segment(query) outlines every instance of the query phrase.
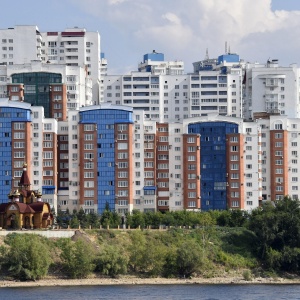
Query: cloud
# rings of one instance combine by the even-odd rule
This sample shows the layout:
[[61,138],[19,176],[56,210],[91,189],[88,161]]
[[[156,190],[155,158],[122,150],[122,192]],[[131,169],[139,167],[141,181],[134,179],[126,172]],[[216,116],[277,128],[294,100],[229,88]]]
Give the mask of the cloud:
[[[253,61],[264,56],[273,56],[271,52],[276,52],[277,56],[287,57],[296,55],[294,49],[299,46],[298,39],[295,35],[300,25],[300,11],[271,11],[271,0],[168,0],[161,1],[145,0],[89,0],[83,1],[73,0],[90,14],[112,25],[124,39],[129,39],[128,47],[137,54],[140,50],[140,57],[152,49],[165,53],[165,58],[170,60],[179,59],[184,61],[187,69],[191,69],[192,62],[203,58],[205,54],[205,49],[209,48],[210,57],[224,53],[225,40],[229,43],[232,51],[239,52],[240,56]],[[256,49],[262,49],[264,53],[259,53]],[[281,44],[283,39],[286,44]]]
[[172,13],[168,13],[170,12],[167,13],[162,16],[162,18],[167,20],[171,23],[175,25],[180,25],[181,23],[181,22],[180,18],[176,15]]
[[122,3],[127,1],[125,0],[109,0],[108,3],[108,5],[117,5]]

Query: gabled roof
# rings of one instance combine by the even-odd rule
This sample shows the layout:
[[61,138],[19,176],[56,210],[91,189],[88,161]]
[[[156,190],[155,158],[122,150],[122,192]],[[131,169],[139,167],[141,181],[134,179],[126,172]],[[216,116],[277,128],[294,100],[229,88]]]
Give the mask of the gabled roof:
[[[33,213],[35,212],[31,207],[24,203],[16,202],[13,203],[16,204],[19,208],[20,213]],[[10,204],[9,202],[8,204]]]
[[46,203],[42,202],[33,202],[35,203],[31,203],[27,205],[29,206],[36,212],[42,212],[43,210],[44,204]]

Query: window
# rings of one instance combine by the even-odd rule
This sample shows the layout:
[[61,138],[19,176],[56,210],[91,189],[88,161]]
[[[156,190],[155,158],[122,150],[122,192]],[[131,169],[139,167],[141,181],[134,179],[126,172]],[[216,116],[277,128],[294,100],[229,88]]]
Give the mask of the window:
[[94,190],[84,190],[84,197],[94,197]]
[[239,174],[237,173],[232,173],[231,175],[231,179],[239,179]]
[[196,201],[188,201],[188,207],[196,207]]
[[118,187],[128,187],[128,181],[118,181]]
[[238,155],[231,155],[231,161],[238,161]]
[[50,123],[45,123],[44,126],[44,130],[52,130],[52,124]]
[[25,124],[23,123],[14,123],[14,129],[17,130],[24,130],[25,128]]
[[196,183],[188,183],[188,189],[195,189],[196,187]]
[[122,197],[127,197],[128,195],[128,190],[118,190],[117,196]]
[[231,197],[234,198],[238,198],[239,196],[239,192],[231,192]]
[[84,178],[94,178],[94,172],[84,172]]
[[14,132],[14,139],[24,139],[25,137],[25,133],[23,132]]
[[239,202],[237,201],[232,201],[231,204],[232,207],[239,207]]
[[46,159],[53,159],[53,152],[51,151],[46,151],[44,152],[43,153],[43,158]]
[[85,141],[92,140],[93,140],[93,136],[95,135],[91,134],[84,134],[84,139]]
[[168,142],[168,136],[160,136],[159,138],[160,142]]
[[231,170],[239,170],[239,165],[237,164],[231,164]]
[[118,143],[118,150],[127,150],[128,148],[128,143]]
[[118,164],[118,168],[128,168],[128,162],[119,162]]
[[238,188],[239,186],[239,182],[231,182],[231,188]]
[[128,176],[128,172],[126,171],[121,171],[119,172],[118,173],[118,178],[127,178]]
[[118,159],[127,159],[128,157],[128,153],[126,152],[119,152],[118,155]]

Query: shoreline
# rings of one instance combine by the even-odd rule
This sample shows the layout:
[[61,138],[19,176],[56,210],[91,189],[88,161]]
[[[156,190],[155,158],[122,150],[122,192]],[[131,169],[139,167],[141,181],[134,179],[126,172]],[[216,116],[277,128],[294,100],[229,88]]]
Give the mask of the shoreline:
[[240,285],[245,284],[245,285],[256,284],[300,284],[300,278],[291,279],[281,278],[262,278],[260,277],[247,281],[241,277],[225,277],[203,278],[197,277],[189,279],[169,278],[145,278],[131,277],[109,278],[97,278],[75,279],[46,278],[36,281],[28,281],[22,282],[20,281],[0,280],[0,288],[35,287],[46,287],[69,286],[96,286],[119,285],[172,285],[197,284],[201,285],[234,284]]

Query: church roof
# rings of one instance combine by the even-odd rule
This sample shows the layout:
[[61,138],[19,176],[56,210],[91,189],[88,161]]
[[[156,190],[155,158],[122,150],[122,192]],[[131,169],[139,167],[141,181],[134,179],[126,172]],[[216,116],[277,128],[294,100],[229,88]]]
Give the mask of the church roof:
[[28,204],[35,212],[42,212],[43,210],[43,209],[45,202],[36,202]]
[[31,185],[30,182],[28,174],[26,169],[24,168],[19,184],[19,186],[29,186]]
[[26,197],[26,198],[31,196],[32,192],[33,191],[23,189],[19,192],[25,197]]
[[16,202],[14,203],[17,205],[18,205],[20,212],[21,213],[33,213],[35,212],[34,209],[33,209],[28,205],[24,203]]

